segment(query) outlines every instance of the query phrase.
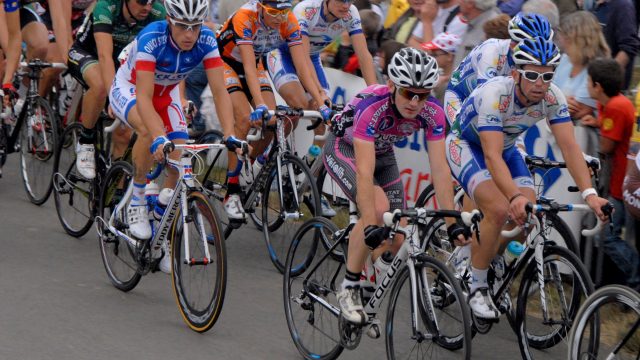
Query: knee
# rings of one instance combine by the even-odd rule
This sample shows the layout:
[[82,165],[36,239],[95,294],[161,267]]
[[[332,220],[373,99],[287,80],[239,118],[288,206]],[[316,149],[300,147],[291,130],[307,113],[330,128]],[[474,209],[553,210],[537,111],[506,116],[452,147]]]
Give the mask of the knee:
[[482,210],[486,219],[494,224],[499,227],[503,226],[506,222],[508,218],[508,207],[506,206],[492,205],[486,209]]
[[46,59],[48,52],[48,42],[44,41],[32,41],[28,49],[30,54],[33,59],[37,58],[42,60]]
[[235,126],[236,130],[238,133],[237,135],[244,137],[249,131],[250,127],[250,118],[248,113],[237,117],[235,118],[240,120],[235,122]]
[[388,197],[387,199],[386,195],[383,190],[379,189],[381,190],[376,192],[375,203],[375,209],[377,221],[381,224],[383,220],[383,214],[388,211],[389,211],[390,207]]

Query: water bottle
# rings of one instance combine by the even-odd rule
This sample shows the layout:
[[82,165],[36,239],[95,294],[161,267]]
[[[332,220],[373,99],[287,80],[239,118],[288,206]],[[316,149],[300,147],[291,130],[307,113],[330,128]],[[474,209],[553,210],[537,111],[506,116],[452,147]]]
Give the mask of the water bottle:
[[312,144],[309,149],[307,154],[304,158],[306,163],[308,167],[311,167],[315,159],[319,156],[321,152],[321,148],[317,145],[316,144]]
[[154,217],[153,216],[153,210],[157,202],[158,197],[160,189],[157,183],[152,180],[147,183],[145,187],[145,193],[144,193],[147,204],[149,210],[150,218]]
[[517,241],[511,241],[508,245],[504,253],[504,257],[505,265],[508,266],[512,264],[524,251],[526,247],[519,242]]
[[386,273],[391,263],[394,258],[393,254],[389,251],[385,251],[381,256],[380,255],[373,265],[375,271],[375,275],[376,285],[380,285],[380,284]]
[[165,188],[160,191],[153,213],[155,220],[160,221],[165,211],[167,205],[171,199],[173,195],[174,190],[169,188]]

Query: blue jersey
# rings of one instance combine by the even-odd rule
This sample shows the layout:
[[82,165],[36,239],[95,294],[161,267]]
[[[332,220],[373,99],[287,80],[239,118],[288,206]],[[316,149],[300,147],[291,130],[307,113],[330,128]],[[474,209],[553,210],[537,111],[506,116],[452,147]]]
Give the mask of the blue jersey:
[[192,70],[202,62],[205,70],[223,65],[218,50],[215,35],[212,30],[203,25],[199,37],[191,50],[182,51],[170,36],[167,21],[158,21],[150,24],[141,31],[133,42],[125,63],[119,69],[116,76],[120,79],[135,84],[136,80],[136,71],[152,71],[155,75],[155,84],[154,97],[163,96],[168,96],[171,90],[181,81],[185,79]]

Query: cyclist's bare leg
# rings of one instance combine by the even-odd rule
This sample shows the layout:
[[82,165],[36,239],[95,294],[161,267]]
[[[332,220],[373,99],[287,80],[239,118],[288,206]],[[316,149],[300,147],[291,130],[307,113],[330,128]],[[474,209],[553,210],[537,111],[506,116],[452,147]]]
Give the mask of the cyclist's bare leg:
[[[268,134],[264,134],[264,139],[252,143],[252,151],[250,157],[255,158],[264,152],[264,151],[270,143],[273,137],[271,133],[266,133]],[[276,105],[275,95],[270,91],[261,91],[262,98],[269,109],[275,109]],[[254,108],[259,104],[252,103],[252,105]],[[248,134],[248,128],[247,131]],[[246,132],[245,135],[246,138]]]
[[[360,273],[363,267],[368,254],[369,254],[369,250],[364,241],[364,229],[363,220],[359,219],[349,235],[349,240],[347,264],[347,269],[354,273]],[[382,216],[384,212],[389,210],[389,202],[383,189],[378,186],[374,187],[375,206],[378,226],[382,224]]]
[[48,32],[45,25],[34,21],[22,28],[22,39],[27,45],[27,59],[33,59],[37,58],[42,60],[46,59],[49,46]]
[[[63,69],[48,68],[43,70],[43,75],[39,85],[39,94],[44,97],[50,93],[51,89],[57,81]],[[64,63],[66,62],[63,56],[60,52],[58,45],[54,42],[55,43],[49,43],[47,52],[46,61],[52,63]]]
[[111,153],[112,159],[120,159],[124,154],[129,144],[130,139],[133,133],[133,130],[125,125],[126,126],[120,126],[112,132],[112,146]]
[[96,63],[89,65],[82,75],[89,88],[83,95],[82,104],[82,110],[81,117],[83,126],[88,129],[93,129],[101,112],[105,105],[108,94],[104,84],[98,63]]
[[153,164],[153,158],[150,152],[150,146],[152,142],[150,133],[141,118],[137,110],[137,105],[134,105],[129,112],[127,121],[137,133],[137,139],[132,150],[132,155],[134,167],[134,182],[140,184],[146,183],[146,176]]

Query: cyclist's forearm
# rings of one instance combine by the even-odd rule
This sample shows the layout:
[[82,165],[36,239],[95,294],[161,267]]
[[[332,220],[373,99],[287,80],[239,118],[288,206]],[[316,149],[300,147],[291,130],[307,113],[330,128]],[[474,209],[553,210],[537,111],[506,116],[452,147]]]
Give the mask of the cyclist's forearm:
[[579,189],[583,191],[588,188],[592,187],[590,172],[587,167],[581,150],[577,142],[572,144],[564,144],[561,147],[561,151],[565,160],[566,166]]
[[112,84],[115,77],[115,66],[113,60],[109,55],[109,57],[103,56],[99,56],[99,65],[103,79],[103,83],[106,89],[107,93],[109,93]]
[[[49,0],[49,8],[51,12],[52,24],[53,29],[56,39],[56,43],[66,61],[66,55],[71,44],[71,36],[69,24],[70,24],[71,6],[71,1]],[[68,13],[69,19],[64,15]],[[68,7],[68,9],[64,8]]]
[[363,34],[357,34],[352,37],[354,50],[358,59],[358,60],[363,77],[368,87],[369,86],[377,83],[376,73],[373,62],[373,58],[370,53],[367,46],[366,40]]
[[255,105],[265,104],[264,100],[261,94],[261,89],[258,77],[257,64],[253,47],[254,46],[246,44],[244,45],[238,45],[240,51],[246,82]]
[[6,15],[8,32],[8,46],[5,51],[6,61],[5,72],[3,78],[2,84],[11,83],[18,66],[21,50],[21,44],[22,42],[18,12],[4,14]]
[[223,69],[222,66],[206,70],[209,86],[213,95],[216,112],[225,137],[235,135],[234,130],[235,123],[231,98],[225,87],[224,80]]
[[305,58],[310,57],[306,54],[304,54],[302,46],[292,46],[290,50],[295,67],[302,84],[319,106],[323,103],[323,98],[316,84],[313,79]]

